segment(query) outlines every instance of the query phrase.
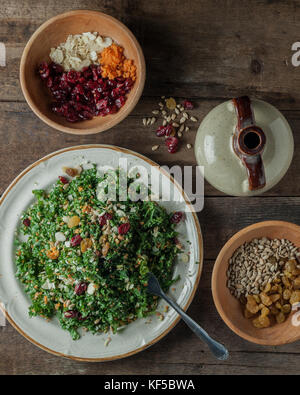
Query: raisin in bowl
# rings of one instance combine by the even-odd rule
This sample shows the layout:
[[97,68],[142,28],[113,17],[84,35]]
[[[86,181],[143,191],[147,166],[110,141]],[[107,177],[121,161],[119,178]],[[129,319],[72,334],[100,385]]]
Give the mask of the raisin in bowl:
[[[101,132],[111,128],[123,120],[133,109],[137,103],[142,93],[145,81],[145,61],[141,48],[133,34],[122,23],[108,15],[94,11],[81,10],[68,12],[52,18],[43,24],[31,37],[25,48],[21,59],[20,72],[20,80],[23,93],[27,102],[35,114],[48,125],[63,132],[75,134],[92,134]],[[100,66],[91,65],[78,72],[64,70],[58,65],[52,62],[49,56],[51,49],[66,41],[68,36],[87,32],[96,32],[106,37],[111,37],[114,41],[124,48],[124,55],[133,61],[136,66],[136,81],[121,77],[111,80],[102,77]]]

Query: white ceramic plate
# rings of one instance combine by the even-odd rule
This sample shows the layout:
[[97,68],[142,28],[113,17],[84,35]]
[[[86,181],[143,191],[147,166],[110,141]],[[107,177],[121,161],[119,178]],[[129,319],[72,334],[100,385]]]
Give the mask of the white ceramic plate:
[[[68,166],[72,167],[85,163],[94,163],[100,166],[108,165],[114,168],[118,166],[120,158],[126,158],[130,167],[141,165],[147,168],[149,172],[154,168],[161,176],[161,182],[165,185],[172,185],[174,189],[173,201],[161,202],[169,212],[183,210],[190,206],[190,212],[186,212],[186,220],[179,225],[180,241],[185,245],[185,250],[190,256],[189,262],[185,263],[177,259],[174,276],[180,274],[181,279],[174,286],[170,293],[183,309],[187,309],[192,300],[200,279],[202,267],[202,236],[198,220],[186,196],[182,190],[166,172],[161,169],[153,162],[139,154],[119,147],[100,145],[86,145],[68,148],[50,154],[36,162],[23,171],[12,183],[4,193],[0,201],[0,293],[1,307],[10,323],[24,336],[36,345],[51,353],[73,359],[87,361],[103,361],[116,359],[131,355],[142,350],[158,341],[172,329],[179,320],[177,313],[170,308],[162,322],[156,315],[152,316],[151,323],[146,323],[147,319],[140,319],[129,325],[122,331],[115,335],[110,335],[112,341],[106,346],[108,334],[94,335],[87,333],[83,333],[81,339],[73,342],[68,332],[60,328],[58,321],[54,319],[49,322],[39,317],[29,318],[28,309],[30,302],[21,285],[15,277],[14,248],[15,232],[20,223],[20,215],[34,200],[32,189],[48,189],[62,173],[62,166]],[[166,303],[160,302],[158,310],[162,312]]]

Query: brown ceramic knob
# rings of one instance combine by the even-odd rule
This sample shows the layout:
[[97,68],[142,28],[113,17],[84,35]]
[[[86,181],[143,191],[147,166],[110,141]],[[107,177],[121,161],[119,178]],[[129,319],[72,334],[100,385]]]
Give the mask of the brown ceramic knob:
[[266,137],[262,129],[256,125],[251,107],[251,102],[248,95],[232,99],[237,115],[237,124],[233,138],[233,148],[235,153],[239,157],[246,169],[249,183],[249,189],[251,191],[263,188],[266,184],[264,167],[262,159],[262,155],[266,141]]

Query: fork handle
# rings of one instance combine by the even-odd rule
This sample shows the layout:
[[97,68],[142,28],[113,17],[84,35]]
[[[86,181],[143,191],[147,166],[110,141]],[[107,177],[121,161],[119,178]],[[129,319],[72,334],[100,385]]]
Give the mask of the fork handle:
[[202,328],[182,310],[177,303],[176,303],[163,293],[162,292],[161,296],[166,302],[172,306],[175,311],[179,314],[184,321],[189,327],[201,340],[207,344],[210,350],[217,359],[221,360],[225,360],[229,358],[229,353],[227,349],[220,343],[211,338],[206,331]]

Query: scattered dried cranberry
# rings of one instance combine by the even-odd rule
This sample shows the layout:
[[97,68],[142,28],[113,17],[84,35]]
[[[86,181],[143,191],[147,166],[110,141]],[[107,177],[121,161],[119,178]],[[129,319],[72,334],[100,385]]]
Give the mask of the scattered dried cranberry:
[[23,220],[23,224],[27,227],[29,227],[31,222],[29,218],[27,218]]
[[82,241],[82,237],[81,236],[77,234],[78,235],[73,236],[70,241],[71,248],[72,247],[74,247],[80,245],[81,241]]
[[130,92],[134,82],[129,78],[125,78],[119,77],[113,80],[109,80],[106,78],[102,78],[100,66],[92,65],[85,68],[80,72],[72,70],[65,72],[61,66],[54,63],[47,64],[45,61],[39,67],[38,72],[54,99],[51,105],[52,111],[58,115],[65,117],[70,122],[74,122],[91,119],[95,116],[104,116],[115,113],[126,103],[126,95]]
[[99,217],[99,222],[100,226],[102,226],[106,225],[107,221],[111,219],[112,219],[113,215],[112,217],[112,214],[108,213],[107,213],[103,214],[103,215]]
[[58,177],[60,181],[64,184],[68,184],[69,183],[68,179],[62,176],[60,176]]
[[179,139],[176,137],[168,137],[165,141],[165,143],[167,147],[169,153],[173,153],[177,152],[178,148]]
[[170,220],[173,223],[178,224],[183,218],[183,213],[181,212],[175,212],[172,216]]
[[87,289],[87,283],[83,282],[76,284],[74,291],[75,291],[76,295],[81,295],[85,293]]
[[130,229],[130,223],[123,223],[125,224],[121,224],[118,228],[118,233],[121,235],[123,235],[127,233]]
[[192,110],[194,108],[194,104],[190,101],[189,100],[185,100],[183,104],[184,108],[187,110]]
[[165,126],[161,126],[156,130],[156,134],[158,137],[169,136],[176,133],[172,125],[170,124],[169,124]]
[[78,318],[78,317],[80,313],[78,311],[74,310],[69,310],[65,312],[64,315],[67,318]]

